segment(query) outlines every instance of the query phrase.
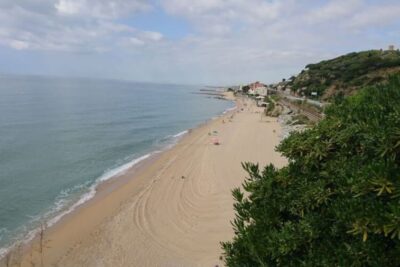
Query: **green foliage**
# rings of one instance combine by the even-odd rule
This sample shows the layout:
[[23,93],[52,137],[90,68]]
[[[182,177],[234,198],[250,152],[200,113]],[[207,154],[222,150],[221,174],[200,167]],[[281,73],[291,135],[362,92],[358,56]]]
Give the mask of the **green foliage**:
[[365,88],[356,95],[348,98],[339,98],[326,110],[326,118],[314,127],[301,133],[293,133],[278,146],[278,150],[289,160],[288,165],[279,170],[270,165],[260,170],[258,165],[247,163],[242,165],[249,175],[243,185],[246,194],[239,189],[233,189],[236,217],[232,223],[235,234],[233,241],[222,243],[225,262],[229,266],[400,266],[400,76],[391,78],[388,84]]
[[264,102],[268,103],[268,105],[265,111],[266,113],[267,114],[271,112],[275,109],[275,101],[268,96],[267,95],[264,99]]
[[266,116],[277,117],[281,114],[282,109],[281,106],[278,105],[272,97],[268,96],[267,95],[264,99],[264,102],[268,103],[267,107],[264,109],[264,113]]
[[315,113],[322,113],[324,110],[324,108],[311,103],[309,101],[305,100],[292,100],[288,99],[288,101],[292,102],[293,104],[297,106],[303,110],[310,111],[308,112]]
[[275,108],[275,103],[273,102],[269,102],[269,104],[266,110],[267,113],[272,112]]
[[294,115],[291,122],[292,125],[304,125],[311,124],[311,122],[308,118],[308,117],[302,114],[296,114],[298,115]]
[[277,102],[281,99],[281,96],[277,94],[274,94],[269,97],[274,101]]
[[[310,64],[306,66],[306,70],[302,71],[293,81],[292,84],[294,91],[303,90],[304,94],[309,96],[312,92],[317,92],[319,96],[323,95],[328,87],[334,86],[348,92],[350,88],[357,89],[369,85],[374,85],[387,80],[388,74],[400,66],[400,51],[389,51],[371,50],[357,53],[352,53],[329,60],[323,61],[316,64]],[[396,69],[398,73],[400,69]]]

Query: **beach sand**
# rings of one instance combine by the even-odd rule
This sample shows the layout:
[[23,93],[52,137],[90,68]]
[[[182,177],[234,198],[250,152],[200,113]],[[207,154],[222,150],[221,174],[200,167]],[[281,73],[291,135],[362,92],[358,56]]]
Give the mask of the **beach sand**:
[[[279,167],[287,163],[274,149],[279,142],[280,126],[275,118],[262,117],[259,109],[250,100],[242,99],[237,101],[238,109],[230,112],[191,131],[172,148],[140,164],[121,177],[103,184],[95,198],[83,205],[75,212],[67,216],[54,226],[44,232],[44,238],[41,246],[38,238],[31,244],[31,248],[23,252],[23,266],[31,266],[31,260],[39,266],[42,259],[45,266],[222,266],[223,262],[219,259],[222,252],[220,242],[230,240],[234,234],[230,222],[234,217],[232,189],[241,185],[246,176],[240,162],[258,162],[262,166],[272,163]],[[218,138],[220,145],[212,145],[212,138]]]

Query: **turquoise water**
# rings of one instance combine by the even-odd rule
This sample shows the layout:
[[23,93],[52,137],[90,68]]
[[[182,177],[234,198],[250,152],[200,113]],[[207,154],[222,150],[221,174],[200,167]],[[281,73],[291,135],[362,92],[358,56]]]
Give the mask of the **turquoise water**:
[[214,99],[192,93],[198,91],[199,87],[81,79],[51,78],[12,76],[0,76],[0,248],[5,248],[17,239],[26,238],[27,233],[44,221],[51,222],[92,196],[94,192],[94,186],[101,180],[109,179],[137,162],[153,151],[161,150],[175,142],[186,129],[194,127],[233,106],[231,102]]

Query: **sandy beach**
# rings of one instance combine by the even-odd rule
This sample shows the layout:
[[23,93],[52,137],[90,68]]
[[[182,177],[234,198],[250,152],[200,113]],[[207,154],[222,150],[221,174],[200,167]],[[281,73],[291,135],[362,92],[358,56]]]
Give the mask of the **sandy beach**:
[[[219,242],[230,240],[233,234],[230,222],[234,215],[231,190],[242,183],[246,175],[241,166],[241,162],[258,162],[262,166],[272,163],[280,167],[287,162],[273,149],[279,142],[281,127],[275,118],[262,117],[259,109],[248,99],[238,99],[236,109],[189,132],[173,148],[152,157],[133,168],[121,177],[112,180],[102,185],[96,197],[82,206],[75,212],[67,216],[53,227],[45,231],[43,241],[36,239],[26,251],[22,253],[22,266],[40,266],[43,260],[43,266],[222,266],[223,262],[219,259],[222,252]],[[217,138],[221,145],[212,144],[213,138]]]

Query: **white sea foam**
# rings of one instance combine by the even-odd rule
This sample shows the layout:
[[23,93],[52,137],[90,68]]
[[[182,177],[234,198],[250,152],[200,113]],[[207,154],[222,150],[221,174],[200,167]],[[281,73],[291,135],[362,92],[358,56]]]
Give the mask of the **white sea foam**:
[[173,135],[168,135],[165,137],[161,139],[156,141],[156,146],[159,147],[162,149],[153,153],[159,153],[166,150],[170,149],[177,144],[180,139],[189,132],[189,130],[185,130]]
[[[139,163],[155,154],[171,148],[185,135],[190,131],[188,130],[184,130],[174,135],[166,136],[165,139],[169,141],[162,150],[157,150],[142,156],[120,166],[106,171],[89,187],[90,181],[80,184],[68,189],[62,190],[56,200],[52,209],[43,215],[39,216],[32,216],[31,223],[45,221],[45,227],[51,227],[63,218],[63,217],[77,209],[77,208],[91,199],[96,195],[97,188],[101,183],[120,176],[126,173],[131,168]],[[26,244],[33,240],[39,233],[41,229],[38,227],[28,232],[24,237],[22,243]],[[76,202],[72,202],[70,198],[73,193],[88,187],[89,186],[88,190],[83,194],[80,197]],[[5,248],[0,248],[0,259],[4,257],[7,253],[18,245],[21,241]],[[236,109],[236,106],[231,108],[226,109],[222,114],[226,114],[228,112]],[[219,116],[211,118],[216,120]],[[20,241],[23,238],[19,238]]]
[[225,110],[222,114],[225,114],[229,112],[237,109],[237,106],[236,106],[229,108]]
[[[116,168],[106,171],[103,175],[98,178],[94,184],[90,186],[87,192],[80,196],[80,198],[65,210],[63,211],[70,202],[68,199],[70,193],[86,187],[89,182],[84,183],[76,186],[72,188],[61,191],[52,209],[52,210],[41,216],[32,216],[31,222],[37,222],[48,219],[45,223],[45,227],[51,227],[61,219],[68,214],[72,212],[77,208],[94,197],[97,191],[98,185],[106,181],[124,174],[131,168],[142,161],[150,157],[154,154],[161,152],[159,151],[155,151],[152,153],[150,153],[135,159]],[[28,243],[34,239],[40,231],[39,227],[28,232],[24,237],[22,242],[25,244]],[[0,259],[4,257],[9,251],[16,247],[19,241],[11,246],[4,248],[0,248]],[[57,214],[56,216],[50,217],[55,214]]]
[[[97,191],[97,188],[99,184],[106,181],[120,176],[124,174],[131,168],[139,163],[155,154],[162,152],[158,150],[140,157],[133,160],[118,167],[107,171],[102,175],[98,178],[94,184],[90,186],[88,191],[80,197],[78,201],[77,201],[66,210],[60,213],[56,216],[47,221],[46,226],[49,227],[53,225],[59,221],[63,217],[68,214],[72,212],[77,208],[94,197]],[[55,204],[55,208],[53,209],[51,213],[57,212],[62,210],[67,202],[67,199],[71,191],[76,191],[74,190],[79,189],[75,187],[69,190],[64,190],[60,193],[61,197]],[[185,130],[173,136],[176,140],[189,132]],[[86,187],[87,183],[78,185],[79,188]],[[36,234],[36,231],[33,235],[33,238]]]
[[111,170],[105,172],[98,180],[101,182],[109,180],[111,178],[117,177],[123,175],[129,169],[140,162],[148,158],[153,154],[150,153],[145,155],[131,161],[121,166]]
[[82,195],[77,202],[76,202],[66,210],[51,219],[47,221],[47,226],[49,227],[53,225],[66,215],[72,212],[77,208],[94,197],[97,191],[97,186],[101,183],[124,174],[131,168],[140,162],[150,157],[153,154],[147,154],[131,161],[123,165],[105,172],[102,176],[100,176],[94,184],[90,186],[89,191]]
[[217,119],[221,117],[229,112],[237,109],[237,108],[236,104],[234,107],[228,108],[221,113],[219,113],[221,114],[217,116],[213,116],[210,120],[212,121]]
[[9,250],[9,248],[0,248],[0,258],[1,260],[4,256],[5,257]]
[[177,138],[178,138],[183,136],[188,133],[188,130],[186,130],[181,132],[180,132],[172,137]]

